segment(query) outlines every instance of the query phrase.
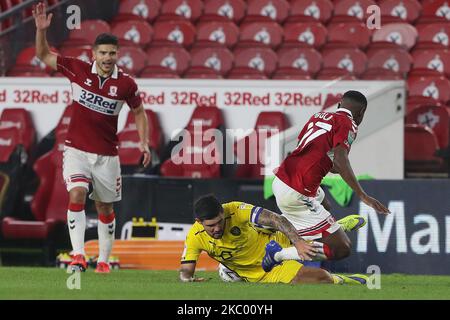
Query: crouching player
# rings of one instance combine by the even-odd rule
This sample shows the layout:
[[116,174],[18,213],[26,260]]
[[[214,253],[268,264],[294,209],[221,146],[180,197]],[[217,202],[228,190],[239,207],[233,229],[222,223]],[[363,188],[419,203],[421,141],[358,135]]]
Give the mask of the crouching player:
[[[197,201],[194,208],[196,221],[188,233],[183,254],[181,259],[180,280],[184,282],[201,281],[206,280],[194,276],[197,261],[202,251],[206,251],[208,255],[222,264],[235,273],[244,281],[251,282],[300,284],[305,283],[320,283],[341,284],[345,283],[362,284],[366,282],[366,277],[362,275],[356,275],[348,276],[331,274],[322,269],[307,267],[295,260],[288,260],[272,266],[269,272],[264,272],[263,265],[265,259],[273,260],[265,252],[266,244],[273,240],[288,250],[294,250],[302,260],[311,260],[317,254],[324,254],[312,243],[308,243],[300,237],[292,224],[284,217],[263,208],[240,202],[233,202],[222,204],[212,195],[207,195]],[[266,232],[264,228],[271,228],[278,231],[271,233]]]

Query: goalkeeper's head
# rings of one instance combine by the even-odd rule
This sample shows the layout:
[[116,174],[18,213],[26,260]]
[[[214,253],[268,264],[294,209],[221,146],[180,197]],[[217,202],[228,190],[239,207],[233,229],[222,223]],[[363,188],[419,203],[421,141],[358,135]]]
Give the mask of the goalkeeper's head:
[[223,235],[225,224],[224,214],[223,207],[213,194],[203,196],[197,200],[194,206],[195,219],[203,226],[208,235],[216,239],[220,239]]

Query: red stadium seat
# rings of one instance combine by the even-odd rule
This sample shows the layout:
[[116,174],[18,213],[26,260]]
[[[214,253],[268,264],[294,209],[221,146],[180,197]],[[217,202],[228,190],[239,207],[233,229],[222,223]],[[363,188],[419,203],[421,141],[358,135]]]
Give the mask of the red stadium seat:
[[346,69],[350,73],[354,73],[355,75],[359,75],[365,71],[367,63],[367,59],[364,53],[358,49],[337,49],[323,54],[323,68],[339,68]]
[[357,22],[355,23],[346,23],[332,24],[328,26],[328,41],[330,42],[347,43],[352,44],[361,49],[364,49],[369,44],[371,35],[369,30],[365,24],[361,22]]
[[5,108],[2,112],[0,118],[0,130],[13,127],[19,129],[19,138],[18,143],[23,145],[25,149],[28,153],[30,155],[34,148],[36,141],[36,130],[34,125],[30,114],[28,110],[21,108]]
[[265,141],[271,136],[279,132],[286,130],[289,126],[288,122],[284,113],[277,111],[271,112],[262,112],[259,114],[253,131],[248,135],[236,142],[234,152],[239,163],[236,170],[235,175],[236,178],[247,178],[260,179],[264,178],[264,171]]
[[248,67],[256,69],[268,75],[272,74],[276,68],[278,59],[276,54],[272,50],[268,48],[250,48],[244,49],[235,52],[235,67]]
[[122,0],[120,3],[119,14],[132,14],[143,18],[149,21],[153,21],[158,15],[160,10],[161,4],[159,0]]
[[415,109],[421,106],[440,106],[444,105],[438,100],[433,98],[434,97],[418,96],[408,96],[407,98],[406,107],[407,109],[405,114],[408,114]]
[[[159,120],[157,115],[154,111],[149,109],[145,109],[149,125],[149,137],[148,135],[149,146],[159,154],[161,150],[161,145],[163,142],[163,136]],[[122,132],[137,130],[133,114],[129,111],[127,118],[124,128]]]
[[175,14],[183,17],[187,19],[192,21],[196,21],[202,13],[203,7],[203,2],[200,0],[167,0],[162,3],[161,14]]
[[29,69],[28,70],[13,68],[7,72],[7,76],[12,77],[50,77],[50,74],[44,71],[35,70]]
[[155,47],[147,50],[148,66],[160,66],[168,68],[176,72],[180,75],[187,69],[190,63],[191,58],[189,53],[182,47]]
[[310,23],[295,23],[289,24],[284,27],[284,42],[282,45],[283,47],[302,46],[311,46],[315,48],[321,48],[327,40],[327,36],[328,32],[326,28],[320,23],[316,22]]
[[141,70],[139,74],[140,79],[141,78],[160,78],[173,79],[180,78],[180,76],[174,71],[168,68],[160,66],[148,66]]
[[0,128],[0,163],[7,163],[17,147],[20,143],[21,138],[21,134],[19,129],[15,127],[11,127],[7,128]]
[[80,29],[76,29],[72,30],[69,34],[69,40],[76,39],[81,39],[87,41],[90,45],[94,44],[96,38],[99,34],[111,32],[110,27],[108,23],[102,20],[85,20],[81,22]]
[[392,23],[390,24],[382,25],[380,29],[375,31],[372,38],[372,42],[391,42],[396,44],[408,50],[412,48],[416,43],[418,35],[417,31],[414,26],[407,23]]
[[312,22],[310,18],[325,23],[329,20],[332,15],[333,9],[333,4],[328,0],[294,0],[290,2],[291,6],[290,15],[286,21],[286,23],[297,22]]
[[177,176],[197,178],[217,178],[221,176],[220,167],[221,157],[223,156],[217,148],[219,142],[213,137],[208,137],[204,134],[209,129],[220,129],[223,125],[223,119],[221,111],[216,107],[206,107],[198,106],[195,109],[182,135],[181,149],[177,153],[163,163],[160,170],[162,176]]
[[222,75],[218,71],[206,66],[191,66],[185,73],[182,78],[189,79],[221,79]]
[[123,39],[128,40],[132,42],[137,45],[144,46],[148,44],[152,39],[153,34],[153,30],[147,22],[143,21],[124,21],[116,24],[112,29],[112,33],[118,37],[119,39]]
[[227,76],[228,79],[242,79],[263,80],[267,79],[267,76],[261,71],[252,67],[235,67],[230,70],[230,71]]
[[381,20],[383,23],[398,22],[407,22],[411,23],[417,19],[420,15],[422,8],[421,4],[416,0],[382,0],[379,4],[381,11]]
[[361,80],[402,80],[405,78],[398,72],[396,72],[390,69],[382,68],[368,68],[360,77]]
[[301,70],[301,69],[290,67],[278,67],[274,73],[271,78],[277,80],[311,80],[312,78],[311,74],[309,72]]
[[118,135],[118,153],[120,161],[121,166],[125,169],[125,168],[132,167],[136,169],[141,167],[142,159],[142,153],[139,148],[140,144],[140,140],[139,135],[137,130],[121,132]]
[[[12,5],[11,0],[1,0],[0,3],[0,12],[5,12],[9,10],[13,7],[13,3]],[[0,28],[1,30],[5,30],[12,26],[13,22],[13,19],[11,18],[6,18],[8,19],[4,19],[0,24]]]
[[406,116],[405,123],[412,124],[417,124],[429,127],[433,131],[436,136],[438,143],[439,149],[445,149],[449,147],[450,129],[449,131],[450,123],[450,108],[443,106],[420,106],[413,110]]
[[[29,69],[26,71],[30,71],[34,69],[34,71],[44,71],[48,73],[49,73],[53,71],[50,67],[48,67],[41,61],[36,57],[36,53],[34,45],[33,47],[28,47],[20,51],[16,59],[16,67],[26,67]],[[55,53],[59,53],[56,49],[52,47],[51,51]]]
[[443,160],[437,157],[436,153],[438,150],[438,143],[436,137],[431,129],[425,126],[414,124],[405,124],[405,143],[404,147],[405,167],[406,172],[433,172],[442,170]]
[[450,20],[450,8],[449,4],[447,0],[434,0],[432,1],[424,1],[422,5],[423,7],[422,13],[422,17],[432,17],[439,18],[447,20]]
[[290,67],[300,69],[309,73],[313,75],[317,73],[321,69],[322,63],[322,58],[321,54],[312,48],[293,48],[279,51],[278,54],[279,67]]
[[73,106],[72,105],[68,105],[64,110],[63,114],[61,116],[55,129],[55,133],[57,136],[62,135],[66,133],[69,127],[72,115],[73,110]]
[[125,72],[128,72],[134,75],[138,73],[142,69],[146,66],[147,62],[147,56],[143,50],[139,48],[133,47],[121,47],[119,53],[119,57],[117,61],[117,65],[125,70]]
[[346,69],[340,68],[330,67],[328,68],[322,68],[319,72],[316,77],[317,80],[356,80],[356,78],[354,74],[350,72]]
[[62,47],[60,48],[60,52],[61,56],[68,56],[77,58],[90,64],[93,60],[92,48],[88,46],[74,47],[70,46],[68,47]]
[[174,42],[185,47],[190,47],[195,39],[195,35],[196,31],[192,24],[186,21],[162,21],[154,24],[154,41],[159,41]]
[[[122,164],[129,165],[140,165],[141,158],[142,154],[139,150],[137,143],[139,143],[139,137],[133,114],[129,111],[124,128],[118,135],[119,141],[119,156]],[[163,142],[163,137],[159,121],[156,113],[149,109],[145,109],[149,125],[149,132],[148,139],[150,148],[155,151],[159,155],[161,152],[161,146]],[[127,141],[135,142],[133,143],[122,143]],[[126,159],[126,161],[122,162],[122,158]],[[137,148],[137,151],[133,150]]]
[[[369,0],[342,0],[336,3],[335,2],[334,12],[334,16],[349,16],[354,18],[358,20],[362,20],[366,21],[368,17],[367,8],[372,5],[376,5],[375,1]],[[350,22],[355,20],[351,19]]]
[[368,69],[382,68],[391,70],[399,74],[403,77],[411,70],[412,59],[409,53],[403,49],[397,48],[395,49],[381,49],[373,50],[368,57]]
[[235,45],[239,38],[239,29],[233,22],[230,21],[226,22],[216,22],[202,23],[197,26],[197,41],[213,42],[217,42],[230,48]]
[[280,23],[286,19],[288,15],[290,6],[288,1],[284,0],[248,0],[247,15],[261,16],[265,16],[271,19]]
[[241,25],[240,30],[240,43],[245,41],[262,43],[272,48],[278,47],[281,43],[283,39],[283,29],[275,22],[256,22],[254,23],[246,23]]
[[55,144],[52,150],[41,157],[37,160],[33,167],[39,177],[40,183],[31,203],[31,211],[36,221],[24,221],[9,217],[4,218],[2,222],[2,234],[5,239],[46,239],[50,237],[56,225],[66,223],[67,209],[69,198],[64,182],[62,174],[62,157],[65,134],[57,135]]
[[415,50],[413,54],[413,58],[414,62],[413,67],[414,69],[418,68],[435,70],[439,72],[448,76],[450,75],[450,51],[446,50]]
[[215,14],[226,17],[231,20],[237,23],[244,17],[246,8],[246,2],[239,0],[206,0],[204,7],[204,14]]
[[409,77],[408,80],[408,86],[409,96],[421,96],[430,97],[439,101],[445,103],[450,100],[450,81],[443,77]]
[[191,51],[191,58],[192,56],[191,65],[192,67],[202,66],[214,69],[214,70],[222,75],[222,76],[228,73],[228,71],[232,68],[234,59],[233,55],[228,49],[224,48],[203,48],[201,49],[195,49]]
[[418,42],[416,47],[417,49],[422,48],[429,48],[433,49],[440,48],[448,48],[449,46],[450,28],[450,24],[446,23],[432,23],[434,24],[429,24],[423,27],[418,29]]

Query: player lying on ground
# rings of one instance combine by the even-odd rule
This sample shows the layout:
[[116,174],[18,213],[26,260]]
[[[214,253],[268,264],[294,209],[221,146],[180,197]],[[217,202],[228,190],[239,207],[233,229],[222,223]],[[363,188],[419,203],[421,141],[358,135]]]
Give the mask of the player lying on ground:
[[[184,251],[181,259],[180,280],[184,282],[202,281],[206,279],[194,277],[196,263],[202,251],[206,251],[208,255],[234,272],[243,280],[249,282],[284,283],[328,283],[332,284],[351,283],[360,284],[366,282],[366,277],[362,275],[345,276],[341,275],[333,275],[322,269],[306,267],[298,261],[291,260],[285,261],[274,267],[267,274],[261,266],[265,255],[265,246],[270,240],[275,240],[284,247],[292,247],[303,260],[311,260],[319,250],[301,238],[292,224],[284,217],[263,208],[240,202],[232,202],[221,205],[213,195],[208,195],[201,198],[196,202],[194,207],[196,220],[189,232],[186,239]],[[268,233],[264,227],[272,228],[279,231]]]
[[[330,213],[321,203],[321,193],[320,184],[324,176],[331,172],[339,173],[343,179],[355,192],[358,197],[366,204],[382,214],[388,214],[389,210],[377,200],[367,195],[358,182],[349,161],[348,155],[352,142],[355,140],[358,128],[362,121],[367,107],[367,98],[358,91],[349,91],[344,94],[336,112],[321,112],[314,114],[304,126],[298,137],[299,141],[295,150],[289,155],[275,171],[275,177],[272,187],[278,207],[282,213],[294,226],[300,236],[307,240],[321,240],[316,243],[320,246],[325,255],[317,255],[314,260],[336,260],[346,258],[351,252],[351,242],[344,231],[356,230],[364,224],[364,220],[357,216],[351,216],[341,220],[338,224]],[[269,254],[280,251],[281,247],[272,242],[273,248],[268,247]],[[299,256],[292,255],[289,259],[299,259]],[[265,270],[270,270],[272,264],[268,264]]]
[[87,266],[84,247],[86,223],[85,204],[90,182],[94,189],[90,196],[95,202],[98,218],[99,255],[96,273],[110,273],[108,262],[114,240],[115,226],[115,214],[113,208],[113,203],[121,200],[121,176],[118,152],[117,124],[122,105],[126,102],[133,112],[140,140],[139,147],[143,157],[143,167],[147,166],[151,159],[148,143],[148,122],[135,80],[120,70],[116,64],[118,53],[118,38],[111,34],[100,34],[96,39],[92,53],[95,61],[88,63],[72,57],[63,57],[51,52],[46,37],[46,31],[51,24],[52,14],[47,15],[45,3],[39,3],[33,11],[36,27],[36,56],[51,68],[58,71],[70,80],[72,88],[73,112],[65,140],[63,164],[63,174],[70,200],[67,215],[70,236],[74,258],[70,265],[71,269],[84,271]]

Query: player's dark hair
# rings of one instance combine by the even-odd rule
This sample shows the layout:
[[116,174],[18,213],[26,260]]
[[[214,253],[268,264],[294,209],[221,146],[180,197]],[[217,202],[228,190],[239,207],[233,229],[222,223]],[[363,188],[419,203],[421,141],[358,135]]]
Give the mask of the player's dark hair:
[[215,196],[211,194],[203,196],[196,201],[194,205],[194,211],[195,217],[201,221],[205,220],[214,219],[223,211],[223,207]]
[[104,44],[108,44],[118,46],[118,38],[112,34],[108,33],[103,33],[98,35],[94,43],[94,46],[96,46]]
[[346,92],[345,92],[342,99],[345,100],[346,100],[352,104],[352,105],[357,106],[364,108],[367,107],[367,100],[365,96],[360,92],[358,91],[351,90]]

